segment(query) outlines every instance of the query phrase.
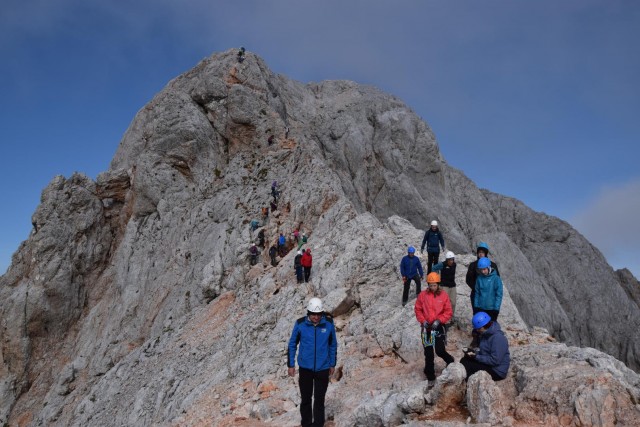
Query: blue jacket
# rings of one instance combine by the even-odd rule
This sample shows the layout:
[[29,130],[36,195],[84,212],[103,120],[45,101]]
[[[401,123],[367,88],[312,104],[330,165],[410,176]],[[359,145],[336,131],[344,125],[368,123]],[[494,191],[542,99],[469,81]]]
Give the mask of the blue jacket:
[[477,275],[475,287],[475,292],[473,306],[480,309],[489,310],[500,310],[503,294],[503,284],[501,278],[494,269],[490,269],[490,273],[486,276],[481,274]]
[[424,251],[425,245],[427,246],[427,252],[440,252],[440,246],[445,247],[444,239],[441,232],[437,228],[434,232],[430,227],[425,233],[422,243],[421,247],[421,251]]
[[288,367],[295,367],[295,357],[297,348],[299,344],[299,352],[297,360],[299,367],[315,371],[322,371],[336,366],[337,358],[337,340],[334,326],[332,321],[323,316],[318,324],[314,326],[312,322],[306,316],[297,320],[294,326],[288,346],[288,354],[287,363]]
[[491,367],[495,373],[503,378],[506,377],[510,364],[510,354],[507,339],[496,320],[492,325],[483,333],[479,337],[479,350],[476,354],[475,359],[479,362],[483,363]]
[[424,276],[422,266],[420,260],[417,256],[410,257],[409,255],[405,255],[402,259],[400,265],[400,272],[402,277],[412,278],[419,274],[420,278]]

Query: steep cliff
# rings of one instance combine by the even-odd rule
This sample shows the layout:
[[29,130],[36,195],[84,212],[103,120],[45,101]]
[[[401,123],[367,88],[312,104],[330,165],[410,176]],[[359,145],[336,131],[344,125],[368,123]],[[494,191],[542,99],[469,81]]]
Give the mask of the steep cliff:
[[[295,420],[296,386],[284,376],[284,349],[290,328],[310,295],[321,295],[338,313],[342,381],[335,388],[351,404],[335,405],[335,421],[361,423],[379,407],[357,410],[367,391],[356,385],[382,364],[404,379],[396,387],[419,387],[420,379],[394,356],[420,361],[418,337],[410,308],[401,309],[397,265],[408,244],[420,244],[425,223],[438,218],[451,251],[471,253],[477,240],[489,242],[511,298],[506,300],[501,322],[511,325],[514,346],[527,327],[541,326],[566,343],[599,348],[637,370],[640,365],[640,318],[637,304],[626,295],[622,281],[597,250],[565,222],[533,211],[517,201],[479,189],[467,177],[444,162],[430,128],[399,100],[372,88],[343,81],[303,84],[273,74],[261,59],[251,54],[239,65],[232,51],[214,55],[173,81],[136,115],[119,146],[109,169],[94,182],[81,174],[55,178],[43,192],[41,204],[33,215],[34,231],[15,253],[11,267],[0,280],[1,357],[0,418],[19,424],[101,425],[180,424],[222,419],[239,411],[249,417],[281,424]],[[250,267],[246,253],[255,236],[248,225],[269,202],[270,182],[279,181],[282,191],[278,209],[264,224],[268,242],[299,227],[307,231],[314,257],[313,282],[306,286],[294,285],[292,252],[272,268],[264,251],[258,266]],[[627,397],[616,396],[619,423],[627,419],[638,396],[638,376],[601,354],[610,367],[590,374],[633,377],[610,387]],[[460,325],[469,326],[468,290],[460,278]],[[568,358],[584,359],[579,349],[568,349]],[[427,410],[401,410],[401,414],[426,414]],[[474,256],[465,256],[459,268],[464,269]],[[522,370],[533,361],[523,355]],[[533,409],[522,417],[534,420]]]

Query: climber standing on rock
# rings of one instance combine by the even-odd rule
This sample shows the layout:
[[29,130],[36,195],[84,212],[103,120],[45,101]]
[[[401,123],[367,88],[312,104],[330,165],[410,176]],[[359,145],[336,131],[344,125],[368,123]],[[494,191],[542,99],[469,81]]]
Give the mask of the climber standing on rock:
[[408,249],[408,254],[402,258],[400,265],[400,272],[402,277],[404,289],[403,288],[402,303],[403,308],[406,304],[408,299],[410,284],[413,279],[416,285],[416,297],[421,293],[421,279],[423,279],[424,275],[423,269],[419,258],[415,256],[415,248],[411,245]]
[[478,348],[464,349],[465,353],[460,362],[465,368],[467,379],[476,372],[481,371],[485,371],[489,373],[494,381],[499,381],[506,378],[510,364],[510,353],[507,339],[500,327],[498,322],[492,320],[490,315],[484,312],[477,312],[472,319],[472,323],[474,330],[478,336]]
[[421,252],[423,252],[426,244],[428,257],[427,262],[427,273],[432,272],[432,265],[438,263],[438,261],[440,250],[440,245],[444,251],[445,245],[443,236],[438,227],[438,222],[434,220],[431,223],[430,228],[425,233],[421,247]]
[[414,308],[416,317],[422,328],[425,363],[424,373],[427,378],[429,387],[433,387],[435,383],[435,377],[434,348],[437,355],[445,361],[447,365],[454,362],[454,358],[445,350],[445,342],[446,332],[443,326],[450,321],[452,317],[452,309],[447,293],[440,290],[439,284],[440,280],[440,274],[433,272],[427,275],[428,289],[420,293],[416,301]]
[[281,234],[280,232],[277,243],[278,247],[278,254],[281,258],[285,256],[286,254],[286,239],[282,232]]
[[277,181],[273,181],[271,188],[271,196],[272,194],[274,204],[277,204],[279,196],[280,193],[278,189],[278,185]]
[[434,272],[441,272],[441,289],[445,291],[449,297],[452,309],[452,320],[455,315],[455,311],[457,296],[455,277],[456,271],[455,254],[449,250],[445,256],[445,262],[434,264],[432,268]]
[[304,276],[303,267],[301,262],[302,258],[302,251],[298,250],[296,255],[294,259],[294,266],[297,282],[299,284],[304,282]]
[[[477,276],[477,264],[480,259],[484,257],[488,258],[489,252],[489,247],[487,243],[483,242],[479,242],[476,250],[477,256],[477,260],[470,264],[467,271],[465,280],[466,284],[470,287],[471,291],[470,298],[472,307],[473,307],[475,295],[475,288]],[[490,265],[497,275],[500,276],[497,264],[494,262],[492,260]]]
[[478,273],[476,281],[473,308],[473,313],[484,312],[490,315],[492,320],[496,321],[498,317],[501,305],[503,294],[503,284],[501,279],[491,267],[491,261],[485,257],[478,260],[477,265]]
[[277,267],[276,255],[277,257],[277,249],[275,244],[271,246],[269,250],[269,254],[271,261],[271,265],[275,267],[276,265]]
[[302,250],[301,264],[304,269],[304,279],[305,283],[310,281],[310,277],[312,265],[312,257],[310,248],[305,249],[307,250]]
[[323,426],[325,421],[325,397],[330,377],[334,374],[337,358],[337,339],[332,319],[324,314],[322,302],[319,298],[311,298],[307,306],[307,316],[298,319],[294,325],[288,346],[287,364],[289,376],[295,377],[295,369],[296,351],[299,347],[297,362],[299,369],[299,385],[301,396],[300,410],[302,426]]

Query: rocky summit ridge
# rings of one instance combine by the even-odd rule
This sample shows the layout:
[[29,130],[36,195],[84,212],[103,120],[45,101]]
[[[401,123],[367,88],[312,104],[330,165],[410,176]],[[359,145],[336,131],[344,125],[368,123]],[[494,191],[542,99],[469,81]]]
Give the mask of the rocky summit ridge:
[[[321,296],[335,317],[339,343],[337,373],[327,394],[327,411],[333,425],[461,425],[465,422],[516,425],[635,425],[640,414],[640,322],[637,280],[627,271],[613,271],[600,252],[566,222],[532,210],[519,201],[481,189],[444,160],[430,128],[397,98],[347,80],[303,84],[272,73],[262,59],[250,52],[241,64],[232,50],[206,58],[193,69],[173,80],[137,114],[122,140],[109,168],[94,181],[81,174],[51,180],[32,219],[34,230],[15,252],[8,272],[0,278],[0,421],[9,425],[297,425],[299,396],[296,382],[285,375],[286,341],[309,296]],[[464,276],[477,241],[488,241],[504,281],[506,297],[499,317],[510,341],[513,362],[508,379],[497,384],[480,373],[465,384],[462,365],[437,366],[438,382],[428,391],[421,371],[422,359],[419,332],[410,304],[402,309],[398,264],[408,245],[420,245],[424,227],[433,219],[439,220],[449,249],[459,254],[457,326],[450,329],[448,349],[459,360],[459,349],[468,342],[470,310]],[[249,225],[269,202],[271,181],[281,183],[279,206],[262,225],[268,242],[297,228],[307,231],[314,259],[311,283],[297,286],[293,273],[293,250],[272,267],[265,250],[254,267],[248,261],[248,249],[256,234]]]

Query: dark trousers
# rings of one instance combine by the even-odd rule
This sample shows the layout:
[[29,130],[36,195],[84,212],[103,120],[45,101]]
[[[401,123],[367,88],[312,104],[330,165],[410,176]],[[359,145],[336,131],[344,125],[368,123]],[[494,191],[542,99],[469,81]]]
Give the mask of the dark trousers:
[[297,281],[297,283],[302,283],[304,280],[303,271],[303,267],[301,266],[296,266],[295,269]]
[[402,300],[403,306],[408,300],[408,296],[409,292],[410,284],[412,280],[416,283],[416,296],[420,294],[421,290],[421,283],[420,276],[416,274],[413,278],[407,277],[404,283],[404,286]]
[[494,381],[499,381],[505,378],[501,377],[494,372],[491,366],[480,362],[470,357],[465,356],[459,361],[465,368],[467,376],[466,377],[467,379],[472,375],[479,371],[485,371],[490,374]]
[[272,266],[276,266],[277,264],[276,260],[276,256],[275,254],[270,256],[271,260],[271,264]]
[[306,267],[305,265],[304,270],[304,281],[307,282],[309,281],[311,272],[311,267]]
[[[301,395],[300,411],[301,415],[301,424],[303,427],[308,426],[315,426],[319,427],[324,425],[325,419],[325,396],[329,382],[329,369],[315,372],[309,369],[299,368],[299,384]],[[312,396],[313,398],[313,410],[312,407]]]
[[473,313],[474,315],[478,313],[479,312],[484,312],[488,314],[491,317],[492,321],[497,321],[499,313],[499,310],[488,310],[476,307],[472,307]]
[[438,263],[439,253],[440,252],[428,252],[427,267],[427,274],[432,272],[432,265]]
[[435,374],[434,351],[435,346],[435,353],[446,362],[447,365],[454,362],[454,358],[446,351],[445,346],[444,326],[440,325],[438,328],[439,335],[435,339],[434,346],[430,346],[424,347],[425,363],[424,372],[428,380],[432,381],[436,378]]

